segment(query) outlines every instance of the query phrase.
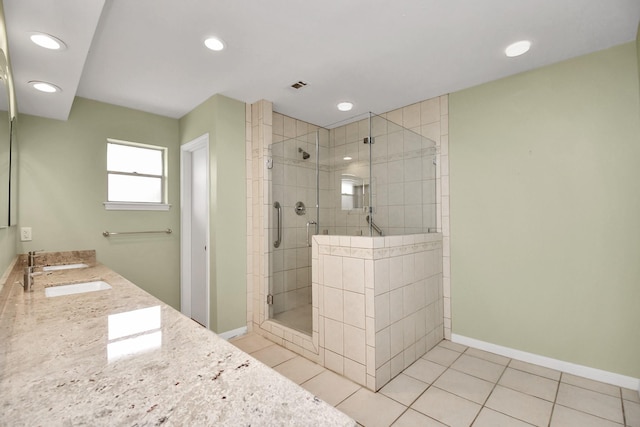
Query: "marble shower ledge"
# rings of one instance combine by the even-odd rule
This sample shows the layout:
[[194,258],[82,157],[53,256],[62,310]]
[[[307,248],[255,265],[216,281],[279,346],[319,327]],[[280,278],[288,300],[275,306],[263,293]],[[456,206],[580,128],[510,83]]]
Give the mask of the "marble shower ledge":
[[[355,422],[342,413],[155,298],[99,263],[89,268],[57,272],[35,277],[34,292],[24,293],[19,282],[23,275],[19,261],[0,294],[0,424],[16,426],[27,425],[267,425],[307,426],[312,425],[355,426]],[[111,290],[52,298],[45,298],[44,286],[89,280],[102,279],[112,286]]]

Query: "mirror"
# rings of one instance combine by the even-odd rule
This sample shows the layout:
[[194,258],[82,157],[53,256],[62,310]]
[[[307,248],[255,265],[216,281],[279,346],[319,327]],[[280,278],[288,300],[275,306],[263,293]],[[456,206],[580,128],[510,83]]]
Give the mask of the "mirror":
[[8,227],[10,223],[9,213],[10,207],[11,155],[11,143],[10,139],[11,131],[11,125],[9,111],[9,97],[7,87],[7,61],[4,52],[0,49],[0,88],[0,186],[0,228]]
[[18,194],[17,189],[18,163],[18,151],[17,128],[17,117],[14,116],[10,122],[10,161],[9,168],[10,166],[9,187],[9,226],[13,226],[17,225],[17,209],[18,203],[17,198]]
[[17,158],[18,154],[17,139],[17,111],[12,77],[7,45],[6,31],[2,6],[0,1],[0,228],[5,228],[17,224]]
[[369,186],[364,179],[353,174],[341,174],[341,210],[361,210],[366,206],[368,206],[369,196]]

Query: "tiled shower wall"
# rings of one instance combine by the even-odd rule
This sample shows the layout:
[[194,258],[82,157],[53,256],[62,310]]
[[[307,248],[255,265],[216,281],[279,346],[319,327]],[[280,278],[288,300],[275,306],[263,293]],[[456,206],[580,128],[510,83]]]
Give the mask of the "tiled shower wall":
[[[311,248],[307,239],[307,221],[317,221],[316,207],[316,132],[319,127],[274,112],[272,121],[273,141],[267,152],[274,165],[267,172],[266,177],[271,183],[269,196],[271,205],[276,201],[280,203],[283,217],[282,228],[282,241],[279,248],[271,247],[271,259],[269,265],[269,274],[272,287],[271,292],[274,298],[273,315],[278,313],[311,303]],[[276,210],[272,209],[269,216],[270,240],[274,242],[277,238],[277,225]],[[320,177],[320,193],[326,197],[328,193],[328,171],[321,164]],[[328,132],[324,130],[318,134],[321,158],[326,157],[328,149]],[[306,213],[300,216],[295,213],[296,202],[302,202],[306,207]],[[309,154],[309,159],[304,159],[299,148]],[[315,225],[310,225],[310,234],[315,234]]]
[[[331,129],[330,145],[331,149],[332,195],[332,215],[335,225],[329,234],[342,235],[370,235],[367,221],[369,200],[369,192],[372,196],[373,219],[385,235],[400,235],[421,233],[436,229],[436,167],[434,162],[436,153],[435,142],[422,135],[419,129],[408,129],[381,116],[374,116]],[[356,199],[360,209],[345,209],[340,198],[350,199],[343,194],[342,182],[354,182],[360,184]],[[363,144],[371,132],[373,144]]]
[[[248,250],[247,303],[247,329],[260,334],[275,342],[312,360],[320,363],[317,347],[317,333],[314,341],[309,335],[286,328],[269,321],[269,307],[266,302],[269,291],[269,273],[274,270],[270,264],[274,261],[269,252],[273,247],[273,228],[271,222],[274,209],[272,205],[270,174],[266,161],[273,155],[271,150],[273,140],[280,142],[286,138],[305,135],[315,130],[312,125],[273,113],[271,102],[263,100],[246,107],[247,125],[246,131],[247,139],[247,173],[248,216],[247,221]],[[284,268],[284,257],[282,261]]]
[[265,101],[260,101],[251,105],[246,105],[247,183],[247,250],[248,254],[247,267],[247,329],[259,331],[261,323],[265,320],[266,296],[268,291],[265,287],[268,283],[267,255],[269,250],[268,207],[264,204],[268,202],[269,183],[265,178],[265,159],[268,154],[267,149],[272,143],[272,103]]
[[448,95],[443,95],[388,112],[381,115],[387,119],[432,140],[436,143],[436,218],[437,230],[442,233],[443,255],[443,261],[444,335],[446,339],[451,339],[451,309],[450,240],[451,234],[449,216],[449,174]]
[[[247,311],[248,329],[253,330],[286,347],[316,362],[324,364],[324,354],[319,354],[319,343],[318,324],[314,322],[314,332],[312,337],[266,322],[268,310],[266,303],[266,295],[268,291],[268,255],[270,242],[268,226],[269,210],[273,209],[269,204],[268,195],[270,183],[265,178],[265,159],[269,155],[268,148],[273,138],[272,105],[269,101],[260,101],[247,107],[247,187],[248,207],[247,228],[248,244]],[[445,338],[450,338],[451,330],[450,290],[449,205],[448,154],[448,96],[442,96],[405,107],[382,115],[389,120],[411,129],[436,142],[437,161],[436,174],[437,227],[442,233],[442,265],[444,328]],[[319,312],[318,296],[312,291],[314,304],[313,311],[315,319]],[[288,118],[296,123],[296,130],[299,121]],[[287,129],[293,129],[290,121]],[[284,138],[284,116],[282,133]],[[300,126],[305,126],[303,121]]]

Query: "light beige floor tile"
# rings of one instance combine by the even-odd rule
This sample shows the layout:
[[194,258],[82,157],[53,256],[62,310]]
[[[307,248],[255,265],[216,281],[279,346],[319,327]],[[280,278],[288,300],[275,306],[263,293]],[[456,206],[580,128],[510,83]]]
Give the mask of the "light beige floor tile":
[[256,351],[274,344],[274,343],[259,335],[252,333],[230,340],[230,343],[247,353],[252,353]]
[[598,392],[567,384],[561,383],[559,389],[556,403],[564,406],[619,423],[623,423],[621,399]]
[[460,353],[440,346],[437,346],[425,354],[422,358],[439,364],[448,367],[459,357],[460,357]]
[[529,423],[539,426],[547,426],[550,419],[553,403],[513,390],[497,385],[487,401],[486,406],[499,412]]
[[623,399],[628,400],[634,402],[640,403],[640,394],[638,391],[624,388],[621,388],[622,394]]
[[323,367],[308,360],[300,356],[293,357],[294,358],[280,364],[273,368],[275,370],[296,383],[301,384],[324,371],[326,370]]
[[591,415],[559,405],[555,405],[550,425],[550,427],[620,427],[623,425]]
[[425,427],[447,427],[447,426],[412,409],[408,409],[391,427],[418,427],[416,426]]
[[625,415],[625,419],[627,426],[632,427],[640,427],[640,403],[633,402],[626,400],[623,401]]
[[469,348],[464,354],[472,356],[479,358],[498,364],[505,366],[509,363],[511,359],[506,357],[485,351],[473,348]]
[[278,345],[274,344],[273,345],[266,347],[251,353],[251,357],[252,356],[260,361],[269,367],[273,367],[293,358],[297,356],[296,354],[289,350]]
[[563,372],[561,382],[602,393],[607,394],[614,397],[620,397],[620,388],[616,386],[592,380],[570,374],[564,373]]
[[374,393],[361,387],[360,389],[336,407],[351,417],[361,424],[367,427],[385,426],[389,426],[405,411],[406,407],[378,393]]
[[383,387],[379,392],[392,399],[406,406],[410,406],[427,388],[428,384],[425,383],[407,375],[401,373]]
[[479,404],[484,404],[484,403],[494,387],[494,384],[470,375],[451,369],[449,369],[438,378],[434,384],[434,386]]
[[467,347],[463,345],[446,340],[444,340],[437,344],[438,347],[442,347],[444,348],[462,353],[467,350],[468,347]]
[[447,368],[443,366],[423,359],[419,359],[402,372],[425,383],[430,384],[438,378]]
[[550,379],[558,381],[560,380],[561,372],[548,368],[533,364],[512,359],[508,367],[530,373]]
[[463,353],[450,367],[454,369],[477,377],[491,382],[496,383],[505,369],[505,366],[467,355]]
[[554,402],[556,395],[559,383],[556,381],[545,378],[525,372],[517,370],[508,367],[500,379],[498,384],[548,401]]
[[319,398],[333,406],[337,405],[361,388],[359,385],[333,372],[327,370],[303,383],[301,386],[312,393]]
[[283,325],[307,334],[311,334],[312,330],[312,304],[310,303],[305,305],[276,314],[272,319],[273,320]]
[[473,427],[530,427],[531,425],[520,420],[495,411],[484,406],[480,413],[473,424]]
[[411,408],[431,417],[449,426],[456,427],[461,426],[468,427],[472,422],[480,410],[482,406],[432,386],[415,401]]

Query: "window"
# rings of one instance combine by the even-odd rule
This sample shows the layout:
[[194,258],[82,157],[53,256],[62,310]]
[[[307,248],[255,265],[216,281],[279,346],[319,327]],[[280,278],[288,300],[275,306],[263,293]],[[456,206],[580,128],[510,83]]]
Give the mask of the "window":
[[166,204],[166,148],[123,141],[107,139],[107,161],[108,197],[104,207],[109,210],[168,210],[170,206]]

